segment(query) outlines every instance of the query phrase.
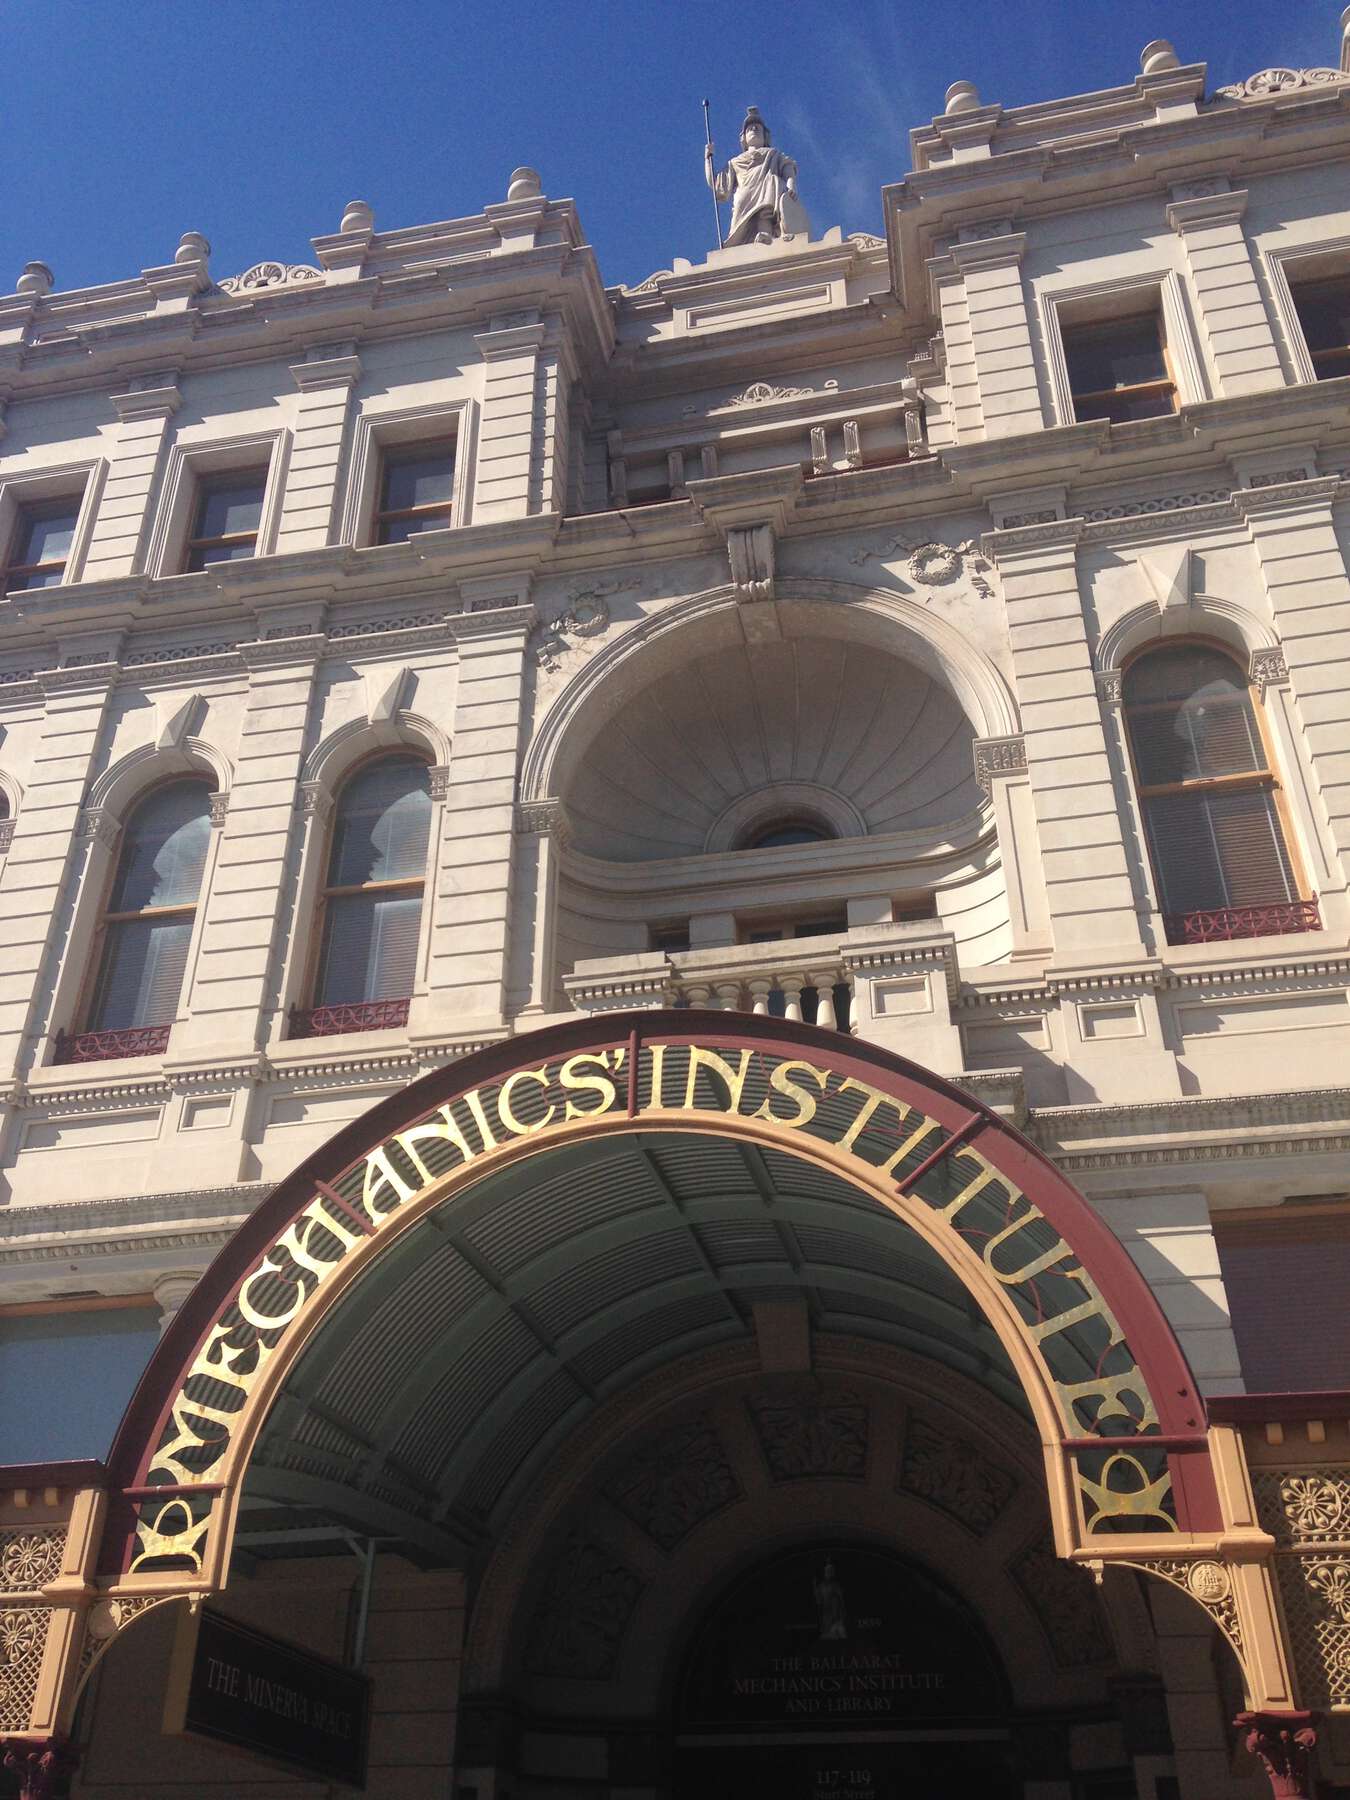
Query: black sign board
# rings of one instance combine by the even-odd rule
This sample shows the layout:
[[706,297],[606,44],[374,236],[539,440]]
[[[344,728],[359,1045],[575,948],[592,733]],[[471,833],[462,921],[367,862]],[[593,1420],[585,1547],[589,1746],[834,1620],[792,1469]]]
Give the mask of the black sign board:
[[195,1613],[185,1612],[180,1622],[166,1701],[164,1728],[170,1734],[186,1732],[228,1743],[278,1763],[359,1788],[365,1787],[370,1690],[369,1678],[352,1669],[228,1619],[204,1607]]

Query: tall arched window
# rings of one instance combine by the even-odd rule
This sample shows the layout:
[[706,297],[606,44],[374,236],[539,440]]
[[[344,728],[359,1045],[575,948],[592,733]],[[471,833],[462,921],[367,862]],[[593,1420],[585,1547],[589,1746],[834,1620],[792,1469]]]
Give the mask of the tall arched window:
[[1149,652],[1132,663],[1122,684],[1126,718],[1148,843],[1169,943],[1202,942],[1319,928],[1316,901],[1301,897],[1281,812],[1279,790],[1245,674],[1227,653],[1205,644],[1186,643]]
[[431,812],[429,766],[416,756],[399,754],[368,763],[347,780],[337,799],[322,905],[322,922],[311,1009],[293,1014],[292,1035],[300,1036],[404,1024],[412,991],[421,918]]
[[100,925],[95,977],[82,1033],[58,1037],[57,1060],[80,1061],[158,1052],[165,1047],[180,1001],[198,897],[210,839],[210,788],[203,780],[178,780],[154,790],[132,812],[125,825],[114,878]]

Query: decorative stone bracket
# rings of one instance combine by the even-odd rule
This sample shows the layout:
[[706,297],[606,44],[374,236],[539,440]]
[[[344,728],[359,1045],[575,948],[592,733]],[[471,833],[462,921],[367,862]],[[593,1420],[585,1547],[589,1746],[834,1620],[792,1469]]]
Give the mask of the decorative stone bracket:
[[727,545],[732,583],[741,602],[775,599],[776,543],[791,518],[802,489],[804,473],[798,463],[781,467],[688,482],[688,492],[697,514],[715,527]]

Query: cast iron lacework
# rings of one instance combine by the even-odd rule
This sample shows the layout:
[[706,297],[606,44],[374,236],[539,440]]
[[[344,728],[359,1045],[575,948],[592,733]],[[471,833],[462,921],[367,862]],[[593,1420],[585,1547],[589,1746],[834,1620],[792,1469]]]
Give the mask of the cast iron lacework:
[[739,1498],[741,1490],[716,1432],[706,1415],[668,1434],[619,1472],[605,1489],[606,1498],[668,1552],[696,1526]]
[[1144,1561],[1135,1566],[1171,1583],[1196,1600],[1211,1616],[1241,1657],[1243,1649],[1243,1639],[1236,1602],[1229,1573],[1221,1564],[1209,1560],[1195,1561],[1174,1558]]
[[858,1479],[866,1477],[870,1417],[866,1406],[854,1392],[842,1389],[789,1402],[761,1395],[750,1398],[747,1404],[771,1475],[778,1482],[805,1477],[831,1476]]
[[1323,1465],[1301,1470],[1259,1472],[1253,1479],[1260,1519],[1281,1547],[1274,1560],[1297,1667],[1307,1688],[1304,1704],[1314,1707],[1350,1705],[1350,1465]]
[[577,1532],[568,1539],[551,1570],[533,1618],[526,1653],[526,1665],[531,1674],[592,1681],[609,1679],[613,1673],[621,1643],[642,1588],[639,1578],[606,1549]]
[[44,1606],[0,1609],[0,1732],[25,1730],[29,1728],[53,1608]]

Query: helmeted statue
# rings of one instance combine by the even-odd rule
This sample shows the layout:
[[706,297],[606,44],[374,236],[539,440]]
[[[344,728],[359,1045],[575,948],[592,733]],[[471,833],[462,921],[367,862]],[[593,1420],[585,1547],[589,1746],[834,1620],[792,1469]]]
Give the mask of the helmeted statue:
[[754,242],[767,244],[783,236],[809,236],[809,223],[796,188],[797,164],[786,153],[772,147],[769,131],[756,106],[749,107],[740,132],[741,152],[720,172],[715,171],[712,145],[705,150],[705,174],[716,200],[732,203],[732,219],[725,241],[728,247]]

